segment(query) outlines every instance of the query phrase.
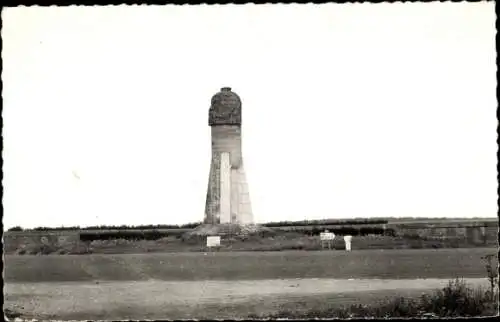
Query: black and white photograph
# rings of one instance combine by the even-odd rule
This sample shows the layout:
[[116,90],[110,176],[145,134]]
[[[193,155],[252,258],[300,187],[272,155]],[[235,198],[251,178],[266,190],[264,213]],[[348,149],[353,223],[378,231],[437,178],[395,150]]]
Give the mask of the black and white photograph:
[[498,151],[496,19],[495,1],[437,2],[374,3],[66,6],[17,6],[2,8],[3,283],[4,317],[8,321],[174,320],[357,319],[489,317],[499,316],[498,259]]

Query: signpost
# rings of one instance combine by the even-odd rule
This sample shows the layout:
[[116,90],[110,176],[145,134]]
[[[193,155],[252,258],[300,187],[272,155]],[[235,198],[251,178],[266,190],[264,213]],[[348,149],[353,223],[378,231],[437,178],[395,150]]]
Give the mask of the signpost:
[[213,247],[220,247],[220,236],[207,236],[207,246],[209,250],[210,252],[212,248]]
[[327,230],[324,232],[320,233],[320,239],[322,244],[322,248],[324,248],[326,242],[327,246],[328,244],[328,249],[331,249],[335,236],[335,234],[330,232]]

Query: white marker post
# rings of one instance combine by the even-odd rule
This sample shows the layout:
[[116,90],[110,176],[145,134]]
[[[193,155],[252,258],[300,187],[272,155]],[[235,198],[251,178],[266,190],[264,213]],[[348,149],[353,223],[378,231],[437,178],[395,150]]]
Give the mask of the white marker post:
[[209,250],[210,252],[212,248],[213,247],[219,247],[220,245],[220,236],[207,236],[207,246]]
[[334,233],[330,233],[327,229],[325,232],[320,233],[320,239],[322,244],[322,248],[324,248],[324,243],[327,243],[328,245],[328,249],[331,249],[331,246],[335,237]]
[[346,251],[351,251],[351,243],[352,237],[351,235],[348,235],[344,236],[344,238]]

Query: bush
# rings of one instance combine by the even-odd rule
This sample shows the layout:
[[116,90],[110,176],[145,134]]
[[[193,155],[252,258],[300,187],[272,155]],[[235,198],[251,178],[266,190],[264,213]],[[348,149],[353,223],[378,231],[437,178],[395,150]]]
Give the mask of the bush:
[[58,251],[58,248],[54,247],[54,246],[42,244],[43,245],[30,245],[17,249],[15,253],[18,255],[45,255],[52,254]]
[[376,305],[363,305],[357,304],[345,307],[338,307],[334,308],[330,307],[316,308],[303,312],[299,312],[295,310],[281,310],[277,313],[266,316],[258,316],[254,314],[250,317],[259,318],[269,318],[273,319],[280,318],[302,319],[321,318],[351,318],[355,317],[372,318],[384,318],[395,317],[404,318],[443,317],[464,317],[497,315],[497,298],[491,299],[483,289],[472,289],[463,280],[457,279],[450,282],[447,286],[431,295],[424,295],[416,299],[409,299],[403,298],[389,299],[384,303]]
[[450,281],[448,285],[431,296],[422,296],[421,301],[421,308],[423,311],[433,313],[441,317],[474,316],[478,316],[487,310],[490,300],[487,296],[486,292],[482,289],[472,289],[462,280],[457,278],[453,281]]
[[487,276],[489,284],[489,288],[487,292],[487,296],[493,301],[498,302],[498,295],[499,297],[498,290],[499,280],[498,275],[499,277],[498,268],[498,257],[494,265],[493,260],[498,255],[494,254],[489,254],[481,258],[485,261],[486,272],[487,270]]
[[48,255],[56,252],[57,250],[57,248],[53,246],[44,244],[42,244],[39,248],[39,252],[36,254],[44,255]]
[[92,250],[90,246],[91,245],[83,244],[78,245],[78,246],[68,250],[62,250],[64,249],[59,250],[61,255],[62,254],[77,255],[92,254]]
[[271,222],[262,224],[263,226],[268,227],[279,227],[300,226],[305,226],[328,225],[351,225],[374,224],[387,224],[389,220],[381,219],[353,219],[349,220],[335,219],[327,219],[323,220],[313,220],[295,221],[291,221]]
[[23,228],[19,226],[14,226],[16,227],[9,228],[8,231],[23,231]]
[[119,239],[130,240],[158,240],[166,237],[173,234],[165,232],[161,232],[157,230],[153,230],[133,231],[121,230],[123,231],[109,232],[111,231],[95,232],[80,232],[80,240],[84,241],[107,240]]
[[27,254],[27,250],[24,248],[19,248],[21,249],[17,249],[15,252],[16,255],[23,255]]
[[[31,230],[36,231],[58,231],[79,230],[81,231],[98,230],[102,231],[107,230],[144,230],[167,229],[191,229],[199,226],[202,222],[195,222],[181,225],[148,225],[132,226],[122,225],[118,226],[108,225],[95,226],[81,227],[77,226],[63,227],[37,227]],[[10,231],[22,231],[23,229],[17,226],[8,230]]]

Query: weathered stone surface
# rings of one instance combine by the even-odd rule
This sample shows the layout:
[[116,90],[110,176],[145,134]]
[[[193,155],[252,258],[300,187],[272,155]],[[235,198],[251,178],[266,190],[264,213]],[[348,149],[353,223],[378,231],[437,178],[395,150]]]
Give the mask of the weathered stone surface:
[[221,91],[213,96],[211,102],[211,106],[209,112],[209,126],[218,125],[241,125],[241,100],[237,94],[231,91],[231,88],[227,87],[223,87]]
[[3,237],[4,239],[4,252],[8,254],[23,250],[45,245],[56,248],[72,248],[78,245],[80,238],[79,231],[66,231],[62,232],[52,231],[51,232],[45,231],[33,231],[31,232],[23,231],[21,232],[5,232]]
[[[247,183],[243,163],[241,137],[241,99],[228,88],[224,88],[213,97],[209,115],[209,122],[211,126],[212,146],[212,156],[206,202],[204,224],[212,224],[230,223],[249,224],[253,222],[253,217]],[[228,156],[229,166],[229,171],[226,171],[226,166],[225,156]]]

